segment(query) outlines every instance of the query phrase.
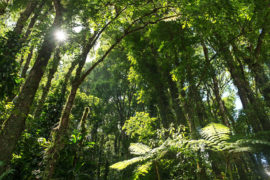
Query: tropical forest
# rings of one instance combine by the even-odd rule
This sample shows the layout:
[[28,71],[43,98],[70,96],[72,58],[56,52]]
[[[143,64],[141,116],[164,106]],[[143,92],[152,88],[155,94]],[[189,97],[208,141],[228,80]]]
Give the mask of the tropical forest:
[[270,180],[270,0],[0,0],[0,180],[168,180]]

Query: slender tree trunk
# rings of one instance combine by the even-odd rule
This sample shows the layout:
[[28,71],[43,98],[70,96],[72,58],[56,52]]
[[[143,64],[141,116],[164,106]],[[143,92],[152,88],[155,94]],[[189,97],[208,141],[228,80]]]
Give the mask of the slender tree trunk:
[[264,67],[264,63],[266,58],[262,56],[261,50],[266,40],[265,39],[266,34],[269,33],[269,22],[270,12],[269,9],[264,18],[264,22],[265,21],[263,25],[257,41],[257,44],[253,52],[251,52],[252,55],[248,64],[250,69],[252,72],[255,78],[256,84],[263,96],[269,108],[270,106],[270,80],[268,76],[265,71]]
[[33,45],[30,49],[30,53],[28,55],[25,63],[21,73],[21,78],[26,78],[27,71],[29,68],[30,63],[33,55],[34,46]]
[[73,162],[73,167],[75,170],[78,161],[80,158],[82,152],[83,144],[84,140],[85,142],[86,132],[87,134],[86,129],[86,120],[90,111],[89,107],[86,107],[84,111],[82,117],[80,121],[80,128],[81,136],[82,136],[79,142],[78,143],[78,149],[76,153],[75,152],[75,156]]
[[253,92],[251,88],[250,87],[249,83],[246,79],[242,69],[244,67],[239,67],[235,62],[233,57],[227,45],[218,38],[219,40],[219,44],[217,45],[219,53],[223,56],[227,66],[230,72],[233,82],[237,88],[238,89],[238,93],[242,103],[245,110],[246,108],[249,118],[249,122],[252,126],[254,131],[257,132],[261,130],[269,130],[270,128],[270,124],[268,118],[266,114],[263,106],[260,102],[257,97],[255,97]]
[[82,69],[86,61],[87,55],[91,48],[91,42],[92,44],[91,38],[85,46],[84,45],[83,51],[79,59],[80,59],[79,66],[77,69],[76,73],[75,78],[71,85],[71,91],[65,106],[62,112],[62,114],[58,127],[56,127],[53,133],[53,137],[52,141],[53,143],[51,147],[47,151],[45,155],[46,166],[45,171],[43,176],[44,180],[51,179],[54,173],[55,166],[58,159],[58,153],[61,151],[64,146],[64,139],[65,139],[67,135],[67,131],[69,123],[69,118],[76,95],[78,89],[81,82],[77,80],[80,78],[80,77]]
[[66,99],[67,87],[71,78],[72,73],[74,70],[76,66],[79,62],[80,61],[73,61],[71,64],[70,68],[69,68],[67,73],[65,74],[63,83],[61,87],[61,90],[60,95],[61,93],[60,101],[60,105],[59,109],[61,109],[62,110]]
[[109,164],[108,157],[105,162],[105,167],[104,178],[102,179],[107,180],[108,179],[107,176],[108,178],[110,167],[109,169]]
[[118,155],[119,151],[118,140],[118,135],[119,137],[118,133],[119,135],[118,131],[116,134],[115,132],[114,146],[114,151],[115,155]]
[[26,23],[26,22],[32,13],[35,9],[38,3],[38,1],[34,0],[30,0],[28,4],[27,5],[26,9],[21,13],[19,18],[14,29],[14,32],[19,35],[21,34],[24,27]]
[[[22,133],[25,128],[25,121],[27,117],[29,112],[41,79],[44,73],[46,67],[50,58],[51,54],[55,47],[55,41],[52,35],[52,29],[46,34],[46,35],[43,43],[38,53],[38,56],[34,65],[29,75],[18,96],[17,100],[14,104],[14,108],[9,118],[4,122],[4,126],[0,134],[0,160],[5,162],[9,162],[10,158],[18,140]],[[61,9],[60,0],[54,0],[56,9],[56,16],[52,27],[60,26],[62,20]]]
[[205,106],[202,100],[202,98],[198,89],[194,84],[191,84],[189,96],[191,99],[192,101],[192,98],[195,105],[196,105],[195,107],[198,119],[197,117],[198,122],[199,120],[199,125],[202,127],[206,125],[208,122],[208,117],[206,111]]
[[[30,21],[30,23],[28,25],[26,32],[23,37],[23,41],[27,40],[27,39],[31,33],[32,32],[32,28],[33,28],[37,20],[37,19],[39,16],[43,6],[44,6],[44,5],[46,1],[47,0],[42,0],[42,1],[39,5],[34,11],[34,14]],[[47,13],[46,11],[45,15]]]
[[52,80],[54,77],[54,75],[56,72],[61,59],[60,54],[60,49],[58,48],[55,53],[54,58],[52,63],[52,67],[49,69],[49,73],[48,75],[46,84],[44,88],[43,89],[42,95],[40,100],[39,101],[36,109],[34,115],[35,118],[39,118],[41,114],[43,105],[44,105],[46,99],[50,89]]
[[216,100],[218,104],[219,109],[219,113],[222,118],[222,123],[229,127],[230,127],[229,119],[230,121],[229,115],[223,101],[222,101],[219,89],[217,77],[216,79],[216,72],[215,74],[214,69],[210,62],[208,51],[208,50],[204,43],[202,43],[204,54],[207,66],[210,70],[211,76],[212,76],[213,84],[214,88],[213,89],[214,95],[215,93]]
[[160,115],[163,127],[167,129],[168,127],[169,129],[170,124],[174,122],[175,124],[174,119],[175,121],[173,114],[171,110],[172,110],[169,103],[165,88],[164,87],[161,83],[155,88],[157,89],[158,103],[158,108]]
[[43,179],[48,180],[52,178],[54,173],[56,163],[59,157],[58,158],[60,150],[61,151],[64,146],[64,142],[67,135],[66,132],[68,127],[69,117],[76,94],[79,85],[77,84],[73,84],[65,107],[59,124],[54,130],[52,140],[52,145],[47,151],[45,155],[46,163],[46,167],[44,172]]
[[161,180],[159,171],[158,164],[155,160],[154,162],[155,168],[157,179],[157,180]]
[[270,106],[270,80],[265,72],[263,65],[258,63],[256,63],[252,65],[249,65],[249,67],[254,75],[255,79],[256,85],[259,89],[264,98],[266,103],[269,108]]
[[262,40],[265,35],[265,28],[260,35],[259,38],[257,46],[253,52],[251,49],[250,54],[252,55],[248,57],[245,53],[241,52],[235,43],[231,42],[235,56],[242,59],[248,66],[250,70],[252,75],[255,79],[255,82],[257,87],[260,91],[264,98],[267,105],[268,106],[270,107],[270,80],[267,75],[264,68],[264,63],[263,65],[264,60],[261,59],[264,57],[261,57],[260,50],[263,42],[262,41]]
[[172,81],[172,78],[169,74],[168,78],[168,82],[170,91],[170,95],[172,100],[173,108],[176,116],[177,124],[180,125],[186,125],[186,120],[183,114],[182,109],[180,105],[178,90],[175,82]]
[[98,155],[97,171],[97,180],[100,180],[101,176],[101,172],[102,160],[102,154],[104,143],[104,135],[101,135],[101,139],[99,144],[100,144]]
[[[241,75],[239,72],[239,68],[243,68],[242,67],[238,67],[234,64],[232,55],[228,55],[231,56],[226,58],[226,59],[229,70],[233,79],[234,84],[235,84],[239,91],[239,95],[243,105],[244,109],[246,109],[249,116],[250,122],[255,132],[262,130],[270,130],[270,126],[269,119],[265,112],[264,106],[263,105],[257,97],[255,97],[254,93],[251,89],[249,83],[244,76],[244,74]],[[228,50],[224,50],[229,54]],[[242,98],[243,99],[245,99],[243,104]]]
[[[14,92],[18,83],[16,81],[17,75],[19,71],[18,64],[16,60],[16,57],[22,47],[23,44],[21,39],[22,31],[29,17],[38,3],[38,1],[34,1],[32,0],[27,3],[27,6],[25,10],[21,13],[19,18],[13,31],[9,31],[6,33],[7,39],[8,40],[3,40],[0,42],[5,44],[4,48],[0,50],[3,52],[0,55],[0,78],[5,85],[5,86],[1,87],[1,91],[7,91],[9,95],[8,96],[8,100],[10,100],[14,98],[16,92]],[[10,77],[5,75],[5,72],[7,72],[13,76],[11,79]],[[5,68],[2,68],[4,64]]]
[[183,86],[183,82],[181,82],[180,88],[180,92],[183,106],[183,110],[185,118],[189,127],[189,130],[192,138],[195,139],[198,137],[198,136],[194,119],[195,119],[194,115],[195,113],[190,101],[188,101],[186,96],[187,96]]
[[[29,24],[28,25],[26,32],[21,40],[22,43],[23,41],[23,43],[27,41],[28,38],[32,31],[32,29],[37,21],[38,18],[40,14],[40,12],[45,3],[45,0],[43,0],[41,4],[40,3],[39,7],[36,8],[34,16],[32,17]],[[22,56],[20,61],[20,65],[22,65],[24,61],[24,57]],[[45,17],[46,15],[49,11],[49,10],[47,11],[41,16]],[[39,20],[42,21],[42,20],[43,19]],[[31,53],[31,50],[30,51]]]
[[[186,74],[188,83],[189,83],[188,94],[187,94],[189,99],[190,108],[192,108],[191,104],[190,103],[193,103],[193,109],[195,104],[195,113],[197,114],[197,118],[194,118],[197,120],[197,124],[200,126],[202,126],[206,125],[207,121],[207,116],[204,105],[201,98],[200,93],[197,87],[196,86],[195,81],[192,74],[191,69],[192,68],[190,62],[187,62],[186,68],[187,70]],[[188,60],[189,60],[189,58],[185,58]]]

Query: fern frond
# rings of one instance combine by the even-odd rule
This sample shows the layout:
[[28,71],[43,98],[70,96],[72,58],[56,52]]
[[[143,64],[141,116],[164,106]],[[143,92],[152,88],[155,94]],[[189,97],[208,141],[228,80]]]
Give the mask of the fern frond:
[[230,138],[230,129],[227,127],[221,124],[214,123],[210,123],[210,124],[203,128],[201,130],[200,134],[201,134],[203,138],[212,142],[218,143],[229,140]]
[[145,157],[139,156],[141,157],[136,157],[129,160],[125,160],[120,162],[118,162],[110,166],[110,168],[118,170],[122,170],[126,168],[128,166],[144,160],[145,160]]
[[129,149],[131,154],[136,155],[143,155],[151,151],[151,148],[146,145],[145,145],[141,143],[131,143]]
[[238,147],[236,148],[235,148],[231,150],[228,151],[231,153],[236,153],[249,152],[256,151],[251,147]]
[[152,161],[150,161],[146,163],[137,167],[134,172],[135,172],[134,177],[135,180],[139,179],[140,176],[145,176],[147,173],[148,175],[148,173],[152,166]]

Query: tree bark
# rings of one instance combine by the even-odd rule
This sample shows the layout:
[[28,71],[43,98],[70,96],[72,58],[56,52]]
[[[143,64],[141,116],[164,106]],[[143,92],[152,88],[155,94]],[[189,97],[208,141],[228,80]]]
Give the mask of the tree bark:
[[[31,34],[32,30],[32,29],[34,26],[37,20],[37,19],[39,16],[43,6],[44,6],[44,5],[46,1],[44,0],[42,0],[42,1],[39,5],[34,11],[34,14],[30,21],[30,23],[29,23],[26,31],[23,37],[23,41],[26,41],[30,34]],[[45,15],[47,13],[46,11]]]
[[243,105],[243,107],[246,111],[248,116],[249,122],[252,126],[254,132],[257,132],[261,130],[270,130],[270,124],[268,118],[266,114],[263,106],[255,95],[250,87],[249,82],[247,81],[242,69],[243,67],[237,65],[229,49],[228,45],[225,44],[217,34],[218,41],[219,41],[217,45],[218,49],[218,51],[223,57],[225,61],[227,67],[231,75],[234,85],[237,87],[239,96]]
[[182,81],[180,85],[180,92],[183,109],[184,115],[186,120],[189,127],[189,129],[191,136],[192,139],[197,139],[198,135],[198,133],[196,129],[195,119],[194,115],[195,113],[190,101],[188,101],[186,95],[187,97],[185,90],[183,89],[184,87],[184,82],[185,81],[181,80]]
[[172,81],[172,79],[171,75],[168,75],[168,81],[170,92],[170,94],[172,101],[174,112],[175,112],[177,125],[187,125],[186,120],[183,114],[182,109],[180,105],[179,95],[176,83]]
[[30,53],[28,55],[22,71],[21,74],[21,78],[26,78],[27,71],[29,68],[30,63],[33,55],[34,46],[33,45],[30,49]]
[[79,129],[80,127],[81,136],[82,136],[79,142],[78,143],[78,149],[76,153],[75,152],[75,156],[73,162],[73,168],[75,168],[79,159],[80,159],[81,153],[82,153],[83,143],[85,140],[86,134],[87,136],[86,127],[86,120],[90,111],[89,107],[86,107],[84,111],[81,119],[80,122]]
[[71,91],[67,100],[64,108],[62,112],[62,114],[58,127],[56,127],[53,133],[52,146],[46,151],[45,156],[46,165],[43,177],[45,179],[51,179],[54,173],[55,166],[58,159],[58,154],[62,149],[64,146],[64,139],[66,138],[67,134],[67,130],[69,123],[69,118],[76,95],[78,89],[81,82],[77,80],[80,78],[81,72],[86,61],[87,55],[91,48],[92,40],[91,38],[84,47],[81,56],[78,58],[80,59],[78,69],[77,67],[75,78],[71,85]]
[[54,27],[60,26],[62,19],[60,0],[54,0],[55,5],[56,9],[56,16],[52,27],[46,35],[43,43],[38,53],[38,56],[34,65],[29,75],[18,96],[17,100],[14,104],[14,108],[9,118],[4,122],[4,126],[0,134],[0,160],[7,163],[10,159],[13,151],[19,138],[20,138],[21,134],[25,128],[25,121],[27,117],[29,112],[41,79],[44,73],[45,69],[47,65],[52,52],[56,46],[52,31]]
[[21,13],[19,18],[13,31],[17,34],[19,35],[21,34],[24,27],[26,23],[26,22],[34,10],[38,3],[38,1],[34,0],[30,0],[28,4],[27,5],[26,9]]
[[[21,38],[22,31],[27,20],[31,14],[38,3],[38,1],[34,1],[32,0],[27,3],[27,6],[25,10],[21,13],[19,18],[13,31],[9,31],[6,33],[7,39],[8,40],[2,40],[1,43],[6,44],[1,49],[2,53],[0,55],[0,78],[5,86],[1,87],[1,91],[8,94],[8,100],[12,99],[15,96],[16,92],[14,92],[18,84],[16,81],[19,70],[17,60],[16,62],[16,57],[22,47],[23,44]],[[10,76],[6,76],[5,73],[7,72],[12,75]],[[1,67],[5,64],[5,68]]]
[[222,101],[219,89],[218,82],[217,77],[216,79],[216,74],[213,67],[210,62],[208,51],[208,50],[205,44],[203,43],[202,43],[204,54],[207,66],[210,70],[211,75],[213,82],[213,91],[215,95],[217,103],[218,103],[219,111],[220,116],[222,117],[222,121],[226,126],[230,127],[230,122],[229,124],[230,117],[229,119],[229,114],[225,106],[223,101]]
[[35,118],[39,118],[41,114],[43,105],[44,105],[46,99],[50,89],[52,80],[54,77],[54,75],[56,72],[61,59],[60,54],[60,49],[58,48],[55,53],[54,58],[52,63],[52,67],[50,68],[45,87],[43,89],[42,95],[40,100],[39,101],[36,109],[34,115]]

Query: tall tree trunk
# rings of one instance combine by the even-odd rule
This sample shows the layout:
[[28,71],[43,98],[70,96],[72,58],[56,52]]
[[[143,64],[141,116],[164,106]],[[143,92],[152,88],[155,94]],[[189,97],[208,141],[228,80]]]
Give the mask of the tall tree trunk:
[[5,162],[9,161],[13,152],[17,142],[21,135],[21,134],[25,128],[25,121],[27,117],[29,112],[41,79],[44,73],[46,67],[50,58],[51,54],[55,47],[55,42],[52,31],[54,27],[61,25],[62,19],[61,7],[60,0],[54,0],[55,5],[56,9],[56,16],[52,27],[46,35],[43,43],[38,53],[38,56],[34,65],[29,75],[18,96],[17,100],[14,104],[14,108],[9,118],[4,122],[4,126],[0,134],[0,160]]
[[175,123],[175,119],[171,110],[173,109],[171,108],[168,100],[167,93],[164,86],[163,87],[162,83],[161,83],[156,86],[157,93],[158,107],[158,108],[162,123],[163,127],[167,129],[168,129],[171,123]]
[[59,157],[58,158],[59,153],[62,149],[64,146],[64,142],[67,135],[66,132],[68,128],[69,121],[69,117],[75,98],[77,90],[78,90],[79,84],[72,83],[72,88],[67,101],[58,126],[54,130],[52,140],[52,145],[47,151],[45,155],[46,167],[43,175],[43,179],[48,180],[52,178],[54,173],[56,163]]
[[67,88],[71,78],[72,73],[76,67],[76,65],[80,62],[78,61],[74,61],[70,64],[72,65],[70,66],[67,73],[65,74],[63,83],[61,87],[61,91],[60,94],[61,96],[59,102],[60,100],[60,104],[59,109],[61,109],[62,111],[65,101],[67,92]]
[[199,90],[195,84],[191,84],[189,96],[192,99],[189,99],[194,101],[192,102],[196,105],[195,108],[197,115],[198,118],[196,119],[199,121],[199,125],[202,127],[206,125],[208,122],[208,116],[206,112],[205,106],[202,100],[202,98],[200,94]]
[[86,107],[84,111],[81,119],[80,122],[79,129],[80,127],[81,136],[82,136],[78,143],[78,149],[75,154],[75,156],[73,162],[73,167],[75,170],[78,161],[80,158],[82,152],[83,144],[84,140],[85,142],[85,138],[87,134],[86,129],[86,120],[90,111],[89,107]]
[[[6,33],[7,40],[2,39],[0,43],[1,43],[2,47],[1,46],[0,63],[0,79],[1,79],[4,86],[1,87],[0,91],[4,91],[3,92],[8,94],[8,99],[13,99],[16,93],[14,91],[16,88],[17,83],[16,80],[18,77],[19,66],[16,60],[16,57],[22,47],[22,43],[21,36],[23,28],[26,23],[27,20],[33,11],[36,6],[38,2],[39,1],[35,1],[31,0],[32,1],[29,1],[25,10],[21,13],[19,18],[13,31],[10,31]],[[11,74],[11,76],[6,76],[6,72],[7,73]]]
[[185,91],[184,88],[184,82],[182,79],[182,81],[179,88],[180,88],[180,92],[183,109],[184,115],[186,120],[189,127],[189,129],[191,136],[193,139],[197,139],[198,135],[197,130],[196,131],[195,119],[194,115],[195,113],[190,101],[187,100],[187,96]]
[[[23,37],[23,41],[26,41],[31,33],[32,32],[32,28],[33,28],[39,16],[43,6],[44,6],[44,5],[46,1],[47,0],[42,0],[42,1],[39,5],[34,11],[34,14],[30,21],[30,23],[29,23],[26,31]],[[45,14],[49,12],[48,11],[46,12],[45,13]]]
[[261,50],[266,40],[264,40],[265,38],[266,33],[269,33],[269,22],[270,12],[268,9],[268,11],[263,19],[264,21],[264,25],[263,23],[262,28],[257,41],[257,44],[252,54],[251,61],[249,61],[249,67],[254,75],[257,87],[259,88],[268,106],[269,108],[270,106],[270,80],[268,76],[265,71],[264,66],[263,68],[264,64],[266,58],[262,56]]
[[19,18],[13,31],[17,34],[20,35],[21,35],[23,29],[26,23],[26,22],[32,13],[35,9],[38,3],[38,1],[34,0],[30,0],[28,4],[27,5],[26,9],[21,13]]
[[97,171],[96,176],[97,174],[97,180],[100,180],[101,178],[101,174],[102,160],[104,158],[102,158],[104,142],[104,135],[101,135],[100,143],[99,143],[100,145],[98,153],[98,160],[97,167]]
[[228,112],[225,106],[223,101],[222,101],[219,89],[218,82],[215,71],[213,67],[210,62],[208,51],[208,50],[205,44],[202,42],[203,49],[206,62],[207,66],[210,70],[211,75],[213,82],[213,91],[215,95],[217,103],[218,103],[219,111],[219,113],[222,119],[223,124],[224,124],[229,127],[230,127],[230,122],[229,124],[230,117]]
[[28,69],[29,69],[29,67],[33,54],[34,47],[33,45],[30,49],[30,53],[28,55],[25,63],[21,73],[21,78],[26,78],[26,74]]
[[157,178],[157,180],[161,180],[159,170],[157,161],[154,161],[155,170]]
[[229,49],[228,45],[221,41],[221,39],[217,35],[219,42],[217,45],[219,53],[223,56],[227,66],[230,72],[234,85],[237,87],[240,98],[243,105],[243,108],[247,110],[247,112],[250,125],[251,124],[254,131],[257,132],[261,130],[270,130],[270,124],[267,116],[265,113],[263,105],[260,102],[257,97],[255,97],[253,92],[251,88],[250,87],[249,82],[247,81],[242,69],[244,67],[239,67],[236,63]]
[[58,127],[56,127],[53,133],[52,145],[47,151],[45,155],[46,166],[43,177],[45,179],[51,179],[54,173],[54,169],[57,161],[58,159],[58,154],[62,149],[64,146],[64,139],[65,139],[67,135],[67,131],[69,123],[69,117],[76,95],[79,86],[82,82],[78,81],[79,77],[80,79],[81,72],[86,61],[87,55],[91,48],[92,40],[90,39],[86,45],[84,47],[81,55],[78,60],[80,60],[78,68],[77,67],[75,78],[71,85],[71,91],[69,95],[62,113]]
[[240,51],[236,44],[232,42],[232,46],[234,51],[235,56],[241,57],[243,61],[247,64],[250,70],[252,75],[255,79],[255,82],[257,87],[260,91],[264,98],[267,105],[268,106],[270,107],[270,80],[268,77],[268,76],[265,71],[264,65],[264,61],[263,58],[265,57],[261,57],[260,50],[263,43],[262,39],[264,38],[266,31],[265,33],[265,29],[263,29],[259,37],[258,41],[257,46],[254,51],[250,50],[250,52],[251,56],[247,56],[246,53]]
[[108,158],[107,156],[105,163],[104,177],[103,179],[105,180],[109,179],[106,177],[108,177],[110,168],[109,167],[109,163]]
[[172,82],[172,78],[171,75],[168,75],[168,81],[170,92],[170,94],[172,101],[173,108],[176,116],[177,124],[178,125],[186,125],[186,120],[183,114],[182,109],[180,105],[179,95],[176,83],[173,80]]
[[[30,21],[26,30],[26,32],[23,36],[21,40],[21,43],[27,42],[26,41],[31,33],[32,32],[32,28],[33,28],[36,22],[38,17],[40,14],[40,12],[45,3],[45,0],[43,0],[36,9],[35,8],[34,14]],[[21,56],[20,65],[22,65],[24,61],[24,56]],[[31,50],[30,51],[31,53]]]
[[61,59],[60,54],[60,49],[58,48],[55,53],[54,58],[52,63],[52,67],[49,69],[49,73],[48,75],[46,84],[44,88],[43,89],[42,95],[40,100],[39,101],[36,109],[34,115],[35,118],[39,118],[41,114],[42,110],[42,108],[49,92],[51,85],[52,80],[54,77],[54,75],[56,72]]
[[[188,92],[187,94],[189,99],[189,104],[192,103],[193,103],[193,109],[195,104],[195,113],[197,114],[197,118],[193,119],[195,120],[196,119],[198,123],[196,123],[200,126],[202,126],[206,125],[207,121],[207,116],[204,105],[201,98],[200,93],[195,83],[195,81],[193,75],[191,71],[192,70],[192,66],[191,66],[190,62],[187,62],[186,67],[186,75],[188,83],[189,83]],[[189,60],[189,58],[185,58],[188,60]],[[192,107],[190,104],[190,108]]]

